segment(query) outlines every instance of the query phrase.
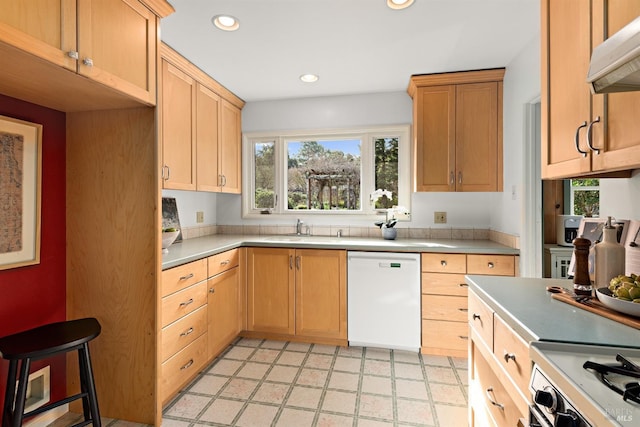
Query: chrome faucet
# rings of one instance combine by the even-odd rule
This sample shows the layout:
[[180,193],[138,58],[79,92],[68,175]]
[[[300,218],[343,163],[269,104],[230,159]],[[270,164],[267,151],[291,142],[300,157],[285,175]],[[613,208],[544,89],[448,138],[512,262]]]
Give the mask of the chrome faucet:
[[305,223],[299,219],[297,219],[296,226],[296,234],[298,235],[302,235],[302,225]]

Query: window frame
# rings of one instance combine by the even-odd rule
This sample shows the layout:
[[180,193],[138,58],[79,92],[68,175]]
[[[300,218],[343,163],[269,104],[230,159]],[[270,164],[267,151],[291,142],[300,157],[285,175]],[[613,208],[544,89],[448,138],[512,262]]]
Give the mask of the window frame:
[[[600,195],[600,185],[594,186],[573,186],[573,180],[579,178],[571,178],[567,179],[568,183],[569,191],[570,197],[569,195],[570,215],[577,215],[575,212],[575,193],[585,191],[598,191],[598,199]],[[597,216],[596,214],[591,217],[598,218],[599,216],[599,211]],[[591,179],[590,177],[585,179]]]
[[[404,125],[377,126],[358,128],[352,128],[263,132],[243,133],[243,147],[242,218],[264,218],[263,209],[254,209],[255,195],[255,143],[274,142],[275,170],[275,207],[269,211],[271,216],[288,217],[318,216],[327,218],[333,216],[354,219],[377,219],[387,209],[375,209],[368,196],[374,191],[375,179],[375,140],[379,138],[398,138],[398,203],[410,212],[411,196],[411,136],[409,123]],[[357,138],[361,139],[361,210],[287,210],[287,171],[288,163],[287,142],[313,140],[319,141],[329,139],[336,140]],[[398,220],[409,220],[409,215]]]

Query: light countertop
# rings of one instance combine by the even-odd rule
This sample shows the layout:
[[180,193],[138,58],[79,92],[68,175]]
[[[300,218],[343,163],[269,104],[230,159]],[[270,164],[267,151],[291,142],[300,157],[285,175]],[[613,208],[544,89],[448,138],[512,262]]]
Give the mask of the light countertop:
[[622,324],[552,298],[550,293],[546,290],[546,286],[560,286],[571,289],[573,285],[572,280],[560,279],[541,279],[470,275],[465,278],[471,289],[502,318],[527,342],[538,341],[548,341],[581,344],[593,344],[607,346],[631,347],[640,348],[640,330]]
[[168,247],[169,253],[163,254],[162,263],[162,270],[170,268],[242,246],[261,247],[282,247],[328,249],[337,249],[371,251],[404,252],[473,253],[483,253],[517,255],[520,251],[489,240],[433,240],[407,239],[385,240],[381,238],[359,237],[300,236],[292,235],[276,235],[272,236],[256,235],[222,235],[218,234],[197,238],[184,240]]

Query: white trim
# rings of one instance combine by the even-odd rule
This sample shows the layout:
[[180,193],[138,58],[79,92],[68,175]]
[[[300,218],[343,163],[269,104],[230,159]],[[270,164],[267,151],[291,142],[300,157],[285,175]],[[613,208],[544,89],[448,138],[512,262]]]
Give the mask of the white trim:
[[[262,141],[275,141],[276,177],[276,205],[272,211],[273,216],[293,216],[297,217],[314,216],[347,216],[351,219],[379,219],[379,213],[372,208],[366,195],[374,190],[373,145],[364,141],[371,141],[375,138],[392,137],[399,137],[398,170],[399,203],[410,211],[411,196],[410,187],[411,144],[409,123],[404,125],[377,126],[358,128],[329,129],[296,130],[269,132],[253,132],[243,134],[243,160],[242,164],[248,166],[243,168],[242,218],[258,218],[265,219],[264,215],[252,209],[254,196],[253,185],[255,177],[255,171],[253,167],[253,147],[255,142]],[[344,139],[357,138],[362,140],[361,163],[363,173],[361,177],[361,211],[312,211],[286,210],[286,179],[287,161],[285,155],[281,151],[287,142],[293,139],[314,137],[320,137],[324,139]],[[409,216],[400,219],[409,219]]]
[[524,133],[523,156],[523,190],[522,229],[520,255],[520,272],[522,277],[542,277],[543,242],[542,231],[542,196],[540,140],[540,97],[537,98],[524,105]]

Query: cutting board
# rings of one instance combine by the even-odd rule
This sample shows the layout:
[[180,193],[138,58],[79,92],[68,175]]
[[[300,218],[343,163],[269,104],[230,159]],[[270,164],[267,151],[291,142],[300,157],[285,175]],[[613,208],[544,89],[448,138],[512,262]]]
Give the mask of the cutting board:
[[564,293],[555,293],[550,296],[555,299],[594,313],[599,315],[635,328],[640,330],[640,318],[638,318],[614,311],[604,306],[600,301],[595,298],[591,299],[586,302],[577,302],[571,295]]

